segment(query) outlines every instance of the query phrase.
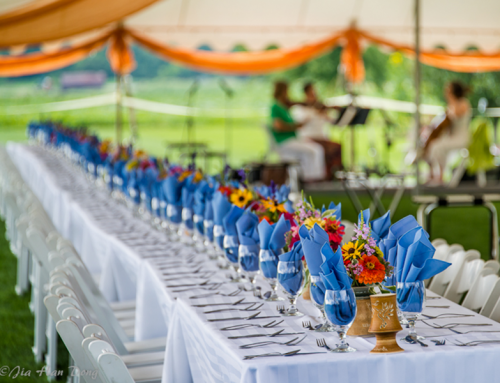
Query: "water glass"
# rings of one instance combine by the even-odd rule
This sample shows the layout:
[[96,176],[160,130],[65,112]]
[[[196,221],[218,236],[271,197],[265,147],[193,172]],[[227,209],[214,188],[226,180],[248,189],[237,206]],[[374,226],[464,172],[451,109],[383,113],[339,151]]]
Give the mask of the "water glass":
[[415,282],[397,282],[397,304],[404,317],[408,321],[409,331],[409,336],[414,339],[422,340],[424,338],[417,335],[415,327],[415,323],[425,307],[425,303],[426,291],[424,281],[419,281]]
[[268,282],[271,288],[272,293],[270,297],[264,300],[268,302],[283,301],[285,300],[283,298],[278,296],[277,291],[278,284],[277,273],[279,259],[278,256],[282,253],[282,249],[276,255],[274,251],[270,250],[261,249],[259,253],[259,263],[260,269],[264,279]]
[[357,309],[355,296],[352,288],[342,290],[327,290],[325,296],[325,301],[324,305],[327,318],[333,325],[334,329],[338,334],[340,341],[336,348],[328,351],[338,353],[347,353],[354,352],[357,350],[351,347],[350,347],[346,340],[347,335],[346,334],[355,319]]
[[284,292],[289,300],[290,306],[282,315],[287,316],[303,316],[304,314],[299,311],[296,306],[296,302],[303,289],[305,276],[304,269],[301,261],[279,261],[278,266],[278,280],[283,289]]

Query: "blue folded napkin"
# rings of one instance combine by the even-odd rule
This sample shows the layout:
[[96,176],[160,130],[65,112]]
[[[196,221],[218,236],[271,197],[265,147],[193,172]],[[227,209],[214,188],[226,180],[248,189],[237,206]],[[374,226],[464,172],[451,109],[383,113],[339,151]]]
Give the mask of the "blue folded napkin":
[[300,291],[303,284],[304,275],[303,270],[302,255],[303,257],[302,246],[299,240],[293,246],[291,251],[280,255],[279,258],[280,262],[278,266],[278,281],[285,291],[292,295],[297,295]]
[[343,261],[341,248],[339,247],[335,253],[329,243],[325,243],[321,249],[321,252],[324,262],[321,266],[321,271],[320,276],[327,290],[332,290],[336,294],[334,299],[332,291],[325,294],[324,308],[327,318],[335,325],[343,326],[349,324],[353,321],[356,314],[356,301],[354,293],[351,286],[353,281],[347,274]]
[[321,253],[323,261],[320,267],[320,275],[321,279],[328,290],[343,290],[350,289],[352,285],[352,279],[348,276],[343,262],[342,251],[340,246],[335,253],[327,242],[321,247]]
[[396,286],[397,250],[397,242],[405,233],[417,227],[420,227],[414,216],[409,215],[394,223],[389,229],[388,235],[379,242],[378,246],[384,255],[384,259],[392,266],[394,267],[394,274],[390,277],[386,278],[383,285],[390,286]]
[[[201,234],[205,234],[204,223],[204,217],[207,203],[208,205],[212,198],[215,188],[215,184],[210,184],[205,180],[200,181],[198,186],[194,193],[193,211],[194,213],[193,217],[194,225],[197,231]],[[213,232],[212,235],[213,238]]]
[[402,282],[407,283],[412,282],[423,281],[443,271],[451,265],[450,263],[433,258],[435,250],[428,238],[428,234],[420,226],[407,232],[399,239],[397,247],[397,261],[396,274],[397,282]]
[[223,225],[223,219],[228,213],[232,206],[232,205],[228,200],[220,191],[215,192],[212,200],[213,214],[214,224],[213,233],[214,239],[216,243],[220,249],[224,249],[223,242],[224,235],[225,233]]
[[286,244],[285,235],[291,228],[290,222],[284,218],[283,214],[278,221],[278,222],[272,225],[266,220],[261,221],[258,226],[258,230],[260,241],[261,250],[260,261],[260,267],[265,278],[270,278],[272,279],[277,278],[277,268],[279,260],[278,256],[283,253],[283,248]]
[[194,179],[196,175],[193,173],[186,179],[184,184],[182,188],[181,198],[182,206],[182,219],[184,223],[188,229],[193,229],[194,225],[193,218],[194,213],[193,209],[195,196],[194,196],[196,191],[199,186],[199,182],[195,182]]
[[387,237],[391,224],[390,211],[378,218],[374,220],[370,221],[371,214],[369,209],[362,211],[358,216],[358,225],[360,225],[362,219],[364,224],[368,224],[369,222],[371,229],[371,235],[375,240],[377,244],[383,239]]
[[224,229],[223,248],[227,259],[232,263],[238,263],[238,251],[239,245],[238,234],[236,226],[236,223],[244,213],[244,209],[241,208],[235,205],[232,205],[229,211],[223,219],[222,225]]
[[259,270],[259,254],[260,248],[259,244],[260,240],[257,229],[259,224],[258,216],[248,210],[246,210],[236,223],[237,233],[238,231],[239,247],[239,261],[243,270],[247,272],[255,272]]
[[397,257],[396,278],[398,283],[397,298],[400,309],[404,312],[421,312],[423,308],[424,294],[425,287],[423,281],[443,271],[451,265],[450,263],[431,258],[434,256],[435,250],[428,238],[427,233],[420,227],[416,227],[404,234],[399,240],[397,246]]
[[205,204],[205,210],[203,216],[203,223],[204,233],[210,242],[214,242],[214,211],[213,207],[212,202],[212,196],[210,196],[211,199],[207,199],[207,200]]
[[320,267],[323,262],[321,251],[324,244],[329,243],[329,238],[327,233],[319,225],[315,224],[309,231],[305,225],[300,226],[299,232],[300,240],[302,244],[303,251],[310,274],[311,284],[310,291],[315,303],[323,306],[326,287],[320,277],[321,268]]
[[341,203],[340,203],[337,205],[336,206],[334,202],[330,202],[330,203],[327,210],[323,205],[322,209],[322,215],[326,210],[330,211],[332,213],[328,215],[330,216],[334,215],[338,221],[341,221]]
[[179,180],[177,175],[169,175],[163,182],[163,189],[167,202],[167,216],[172,222],[176,223],[180,223],[182,220],[182,189],[186,180],[180,181]]

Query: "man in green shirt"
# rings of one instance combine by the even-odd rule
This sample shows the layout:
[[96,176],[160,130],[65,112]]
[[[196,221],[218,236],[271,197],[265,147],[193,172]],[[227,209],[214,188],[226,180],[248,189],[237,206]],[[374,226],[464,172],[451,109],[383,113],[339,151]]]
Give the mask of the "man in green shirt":
[[303,180],[307,182],[314,181],[320,181],[325,179],[325,169],[324,150],[322,146],[306,138],[301,138],[297,137],[296,131],[302,127],[307,121],[300,124],[295,122],[289,112],[289,108],[292,104],[288,97],[288,83],[279,81],[275,83],[274,97],[275,101],[271,108],[271,132],[278,146],[278,152],[282,160],[299,160],[301,167],[301,176]]

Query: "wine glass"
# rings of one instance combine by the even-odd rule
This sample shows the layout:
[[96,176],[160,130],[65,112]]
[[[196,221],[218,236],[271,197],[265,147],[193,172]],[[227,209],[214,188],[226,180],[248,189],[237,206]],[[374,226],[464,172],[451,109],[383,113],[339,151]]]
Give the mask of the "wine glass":
[[301,294],[304,284],[305,275],[303,266],[301,261],[279,261],[277,271],[278,269],[278,280],[289,300],[290,306],[282,315],[287,316],[303,316],[304,314],[299,311],[296,306],[296,302],[299,295]]
[[248,279],[251,284],[252,291],[255,291],[255,279],[257,274],[259,270],[259,253],[260,249],[258,245],[244,245],[240,244],[238,250],[238,256],[239,264],[245,275]]
[[276,254],[271,250],[261,249],[259,253],[259,263],[261,272],[264,278],[269,284],[272,290],[272,294],[264,301],[269,302],[280,301],[284,301],[283,298],[278,296],[277,291],[278,284],[277,273],[278,264],[279,260],[278,255],[282,254],[282,249]]
[[327,290],[325,296],[325,312],[328,319],[333,325],[334,329],[338,334],[340,339],[340,344],[337,345],[337,348],[329,350],[329,351],[337,353],[348,353],[357,351],[346,342],[346,334],[355,319],[357,309],[356,304],[356,299],[352,288],[344,290]]
[[236,273],[236,277],[231,278],[231,283],[238,283],[243,282],[241,275],[241,271],[239,263],[239,253],[238,251],[239,247],[239,243],[237,235],[231,235],[225,234],[223,241],[223,246],[225,257],[229,263]]
[[319,276],[310,275],[311,283],[310,287],[310,291],[311,299],[316,308],[320,311],[322,315],[323,323],[313,331],[317,332],[330,332],[334,331],[333,327],[329,323],[326,317],[324,306],[326,289],[324,285]]
[[213,241],[215,253],[220,261],[218,265],[219,268],[225,270],[230,268],[229,263],[226,259],[224,248],[224,243],[225,231],[222,225],[214,224],[213,227],[213,236],[214,240]]
[[409,337],[416,340],[422,340],[426,338],[417,335],[415,327],[415,322],[423,311],[425,304],[426,291],[424,281],[419,281],[415,282],[397,282],[397,304],[404,317],[408,321],[409,331]]
[[217,250],[218,250],[216,245],[214,241],[214,224],[213,220],[206,220],[206,218],[203,222],[204,234],[204,244],[206,248],[206,250],[210,260],[216,260],[218,259]]

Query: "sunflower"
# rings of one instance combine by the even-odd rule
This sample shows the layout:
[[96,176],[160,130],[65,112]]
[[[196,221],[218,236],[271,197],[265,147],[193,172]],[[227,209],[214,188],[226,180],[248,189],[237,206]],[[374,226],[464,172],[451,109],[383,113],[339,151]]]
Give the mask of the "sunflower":
[[127,163],[125,167],[127,171],[130,171],[134,169],[138,166],[139,163],[137,159],[133,159],[128,162]]
[[196,183],[200,182],[203,178],[203,176],[201,172],[200,171],[196,171],[195,174],[194,179],[193,177],[193,182]]
[[231,202],[235,205],[241,208],[243,208],[252,200],[253,196],[251,192],[247,189],[237,189],[231,194],[230,198],[230,202]]
[[271,212],[271,213],[280,212],[285,213],[283,212],[287,212],[283,203],[279,204],[276,200],[268,198],[268,199],[262,201],[263,207]]
[[325,227],[325,221],[322,219],[318,217],[310,217],[305,220],[304,220],[303,224],[309,229],[310,229],[315,225],[313,224],[318,224],[320,227],[324,229]]
[[344,259],[345,260],[356,259],[360,259],[362,256],[361,251],[364,245],[359,243],[358,241],[356,242],[349,242],[342,246],[342,255]]
[[363,267],[363,271],[359,274],[357,278],[358,282],[362,283],[366,285],[381,282],[385,279],[385,267],[379,260],[376,256],[372,255],[365,255],[361,258],[360,263]]
[[192,174],[192,171],[190,170],[184,170],[179,176],[178,180],[180,181],[178,182],[182,182],[183,181]]

